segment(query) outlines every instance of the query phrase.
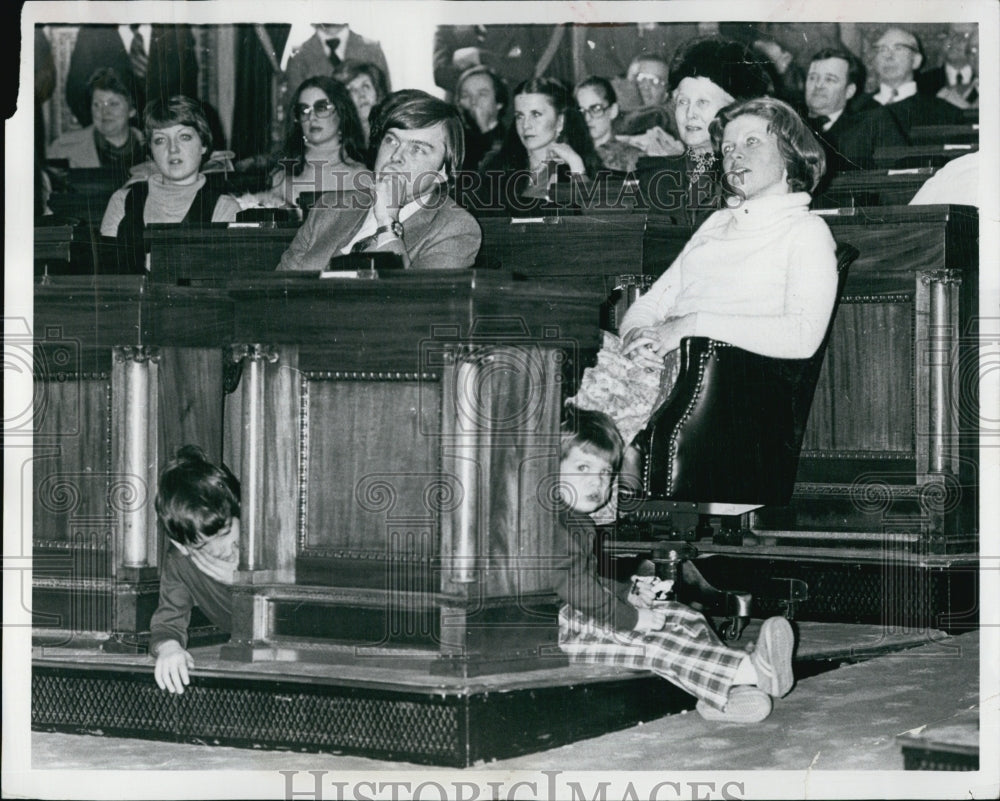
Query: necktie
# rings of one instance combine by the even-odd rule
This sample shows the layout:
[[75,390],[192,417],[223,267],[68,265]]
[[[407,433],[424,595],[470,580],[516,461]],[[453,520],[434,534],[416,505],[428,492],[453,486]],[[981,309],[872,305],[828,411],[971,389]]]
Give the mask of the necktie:
[[134,75],[139,79],[144,79],[147,71],[148,59],[144,46],[144,39],[137,25],[132,26],[133,36],[129,51],[129,55]]
[[341,64],[341,60],[337,54],[337,49],[340,44],[339,38],[332,38],[325,41],[329,49],[329,59],[332,66],[336,68]]
[[818,116],[813,116],[809,117],[809,124],[813,131],[822,133],[826,125],[830,122],[830,118],[825,115],[820,115]]

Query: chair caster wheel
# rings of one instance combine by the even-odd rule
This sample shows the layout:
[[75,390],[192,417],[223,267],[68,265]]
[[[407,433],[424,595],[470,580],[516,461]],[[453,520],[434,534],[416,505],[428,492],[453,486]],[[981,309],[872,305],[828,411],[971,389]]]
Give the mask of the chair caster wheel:
[[742,634],[749,622],[749,617],[738,616],[740,617],[731,617],[721,626],[719,634],[724,641],[737,640],[741,638]]

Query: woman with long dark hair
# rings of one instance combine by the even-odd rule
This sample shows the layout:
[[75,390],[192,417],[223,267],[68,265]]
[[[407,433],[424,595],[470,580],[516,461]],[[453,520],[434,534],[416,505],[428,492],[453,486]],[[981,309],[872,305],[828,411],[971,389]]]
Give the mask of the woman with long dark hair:
[[602,165],[585,121],[570,90],[558,80],[544,77],[529,80],[520,84],[513,93],[514,122],[499,152],[483,166],[487,179],[500,172],[505,190],[500,197],[508,202],[515,198],[548,198],[551,185],[560,181],[593,179]]
[[355,176],[364,171],[364,138],[360,121],[349,93],[343,84],[329,76],[314,76],[304,81],[296,90],[289,105],[285,143],[276,161],[277,165],[272,175],[270,190],[240,200],[244,206],[295,206],[300,193],[355,190]]

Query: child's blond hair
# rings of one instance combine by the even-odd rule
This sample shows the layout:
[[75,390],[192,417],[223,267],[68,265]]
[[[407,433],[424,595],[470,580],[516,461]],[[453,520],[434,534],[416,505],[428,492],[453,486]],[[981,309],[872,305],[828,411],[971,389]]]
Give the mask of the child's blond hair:
[[583,409],[568,405],[561,426],[561,449],[560,458],[565,459],[572,447],[580,447],[582,450],[605,457],[616,473],[620,468],[624,450],[624,442],[612,419],[606,414],[600,411]]

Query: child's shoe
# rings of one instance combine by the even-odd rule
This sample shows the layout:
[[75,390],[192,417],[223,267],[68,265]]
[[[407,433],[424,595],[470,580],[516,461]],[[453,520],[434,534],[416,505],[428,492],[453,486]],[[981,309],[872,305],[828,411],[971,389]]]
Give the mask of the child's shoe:
[[782,617],[773,617],[764,621],[755,648],[749,655],[758,675],[757,687],[773,697],[784,697],[791,689],[794,682],[792,667],[792,656],[794,645],[794,634],[788,621]]
[[770,696],[758,688],[747,685],[737,685],[730,688],[726,705],[723,710],[719,710],[702,700],[697,701],[696,710],[704,720],[731,723],[754,723],[762,721],[767,718],[772,710],[772,702]]

